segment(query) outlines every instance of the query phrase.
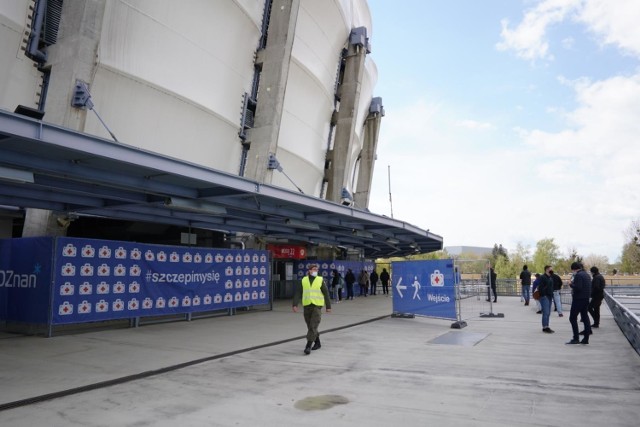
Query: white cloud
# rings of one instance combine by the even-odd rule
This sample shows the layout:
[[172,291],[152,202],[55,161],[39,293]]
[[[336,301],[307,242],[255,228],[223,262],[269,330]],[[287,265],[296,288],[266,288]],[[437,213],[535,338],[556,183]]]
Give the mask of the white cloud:
[[[614,77],[601,81],[578,80],[564,82],[572,88],[578,105],[575,109],[561,113],[566,125],[564,129],[556,132],[518,128],[510,132],[476,132],[470,137],[469,130],[459,128],[466,115],[444,104],[431,105],[421,100],[385,117],[382,126],[370,205],[371,211],[390,215],[387,166],[391,166],[392,197],[395,217],[444,236],[446,245],[492,246],[495,242],[514,249],[518,240],[533,247],[538,240],[551,236],[562,249],[576,247],[581,254],[604,254],[614,261],[619,254],[623,243],[623,231],[640,213],[640,137],[640,73],[630,77]],[[486,134],[492,143],[479,143],[477,138]]]
[[575,39],[572,37],[569,37],[565,38],[561,41],[563,48],[567,49],[568,50],[572,49],[575,43]]
[[589,26],[587,27],[600,38],[601,43],[615,45],[624,51],[626,51],[636,56],[640,56],[640,27],[637,22],[640,18],[640,1],[634,0],[586,0],[577,20]]
[[533,61],[537,59],[545,59],[549,60],[553,59],[553,55],[549,51],[549,44],[546,37],[548,27],[558,22],[562,22],[569,13],[581,4],[582,0],[545,0],[538,3],[537,6],[527,11],[524,16],[523,20],[515,29],[511,29],[508,20],[504,19],[501,22],[501,42],[497,43],[496,48],[501,51],[514,50],[518,56],[524,59]]
[[485,122],[481,122],[474,120],[466,119],[457,121],[457,125],[460,127],[472,130],[479,130],[483,131],[487,130],[491,130],[496,127],[490,123]]
[[[584,24],[587,30],[595,34],[602,45],[613,45],[630,54],[640,57],[640,27],[637,22],[640,17],[640,1],[630,0],[542,0],[524,14],[523,21],[512,29],[509,22],[506,18],[501,21],[501,41],[495,45],[497,49],[503,51],[512,50],[521,58],[532,61],[540,59],[547,60],[553,59],[547,35],[549,27],[568,19]],[[573,46],[574,40],[571,36],[559,41],[565,49],[569,49]]]

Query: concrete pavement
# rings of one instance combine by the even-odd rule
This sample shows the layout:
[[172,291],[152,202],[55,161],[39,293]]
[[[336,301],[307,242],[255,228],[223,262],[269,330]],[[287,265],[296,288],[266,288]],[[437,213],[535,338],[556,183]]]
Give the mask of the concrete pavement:
[[568,318],[551,317],[551,326],[557,333],[549,335],[541,333],[540,316],[520,303],[519,298],[501,297],[494,310],[505,314],[504,318],[471,318],[463,330],[450,330],[451,321],[422,318],[402,319],[385,317],[392,311],[391,299],[380,295],[334,305],[333,313],[323,315],[321,327],[322,333],[323,348],[303,356],[305,326],[301,314],[292,314],[288,301],[277,302],[272,312],[251,312],[233,316],[44,338],[5,335],[0,341],[2,358],[0,404],[11,402],[182,364],[183,368],[25,406],[0,411],[0,426],[203,426],[358,425],[387,426],[400,423],[410,426],[636,426],[640,417],[640,359],[619,330],[605,306],[603,317],[588,346],[564,346],[571,335]]

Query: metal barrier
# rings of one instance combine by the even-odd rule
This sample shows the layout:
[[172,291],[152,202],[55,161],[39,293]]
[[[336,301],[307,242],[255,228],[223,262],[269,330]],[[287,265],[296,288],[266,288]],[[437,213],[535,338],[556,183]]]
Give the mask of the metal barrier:
[[621,287],[616,286],[613,292],[609,290],[605,291],[605,300],[617,323],[623,333],[637,353],[640,355],[640,317],[634,313],[626,306],[625,302],[630,301],[634,304],[637,304],[640,297],[640,287]]
[[[457,289],[456,293],[458,302],[457,307],[457,311],[458,321],[466,321],[473,318],[486,317],[504,317],[493,312],[496,307],[487,297],[487,287],[485,281],[481,279],[466,279],[461,281],[456,285]],[[506,294],[498,291],[498,296]]]

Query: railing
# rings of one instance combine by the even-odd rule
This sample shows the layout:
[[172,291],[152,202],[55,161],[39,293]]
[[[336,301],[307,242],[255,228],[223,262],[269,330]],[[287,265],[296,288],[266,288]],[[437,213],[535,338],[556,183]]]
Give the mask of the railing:
[[605,300],[617,323],[625,336],[636,351],[640,356],[640,317],[633,311],[640,312],[640,287],[636,286],[630,286],[626,287],[618,286],[607,288],[605,295]]

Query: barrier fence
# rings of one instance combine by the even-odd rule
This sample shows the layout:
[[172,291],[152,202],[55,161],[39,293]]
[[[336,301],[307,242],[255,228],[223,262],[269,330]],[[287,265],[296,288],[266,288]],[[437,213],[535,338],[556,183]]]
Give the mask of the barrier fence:
[[623,333],[637,353],[640,355],[640,317],[634,311],[640,311],[640,287],[636,286],[632,287],[624,287],[620,286],[610,288],[605,291],[605,300],[617,323]]
[[5,327],[18,331],[26,324],[30,330],[44,325],[50,337],[54,326],[124,320],[137,327],[141,319],[168,319],[183,316],[186,320],[209,313],[225,312],[229,314],[252,307],[270,305],[272,300],[269,283],[270,269],[268,252],[264,251],[169,246],[101,240],[60,237],[0,239],[0,320],[5,322]]

